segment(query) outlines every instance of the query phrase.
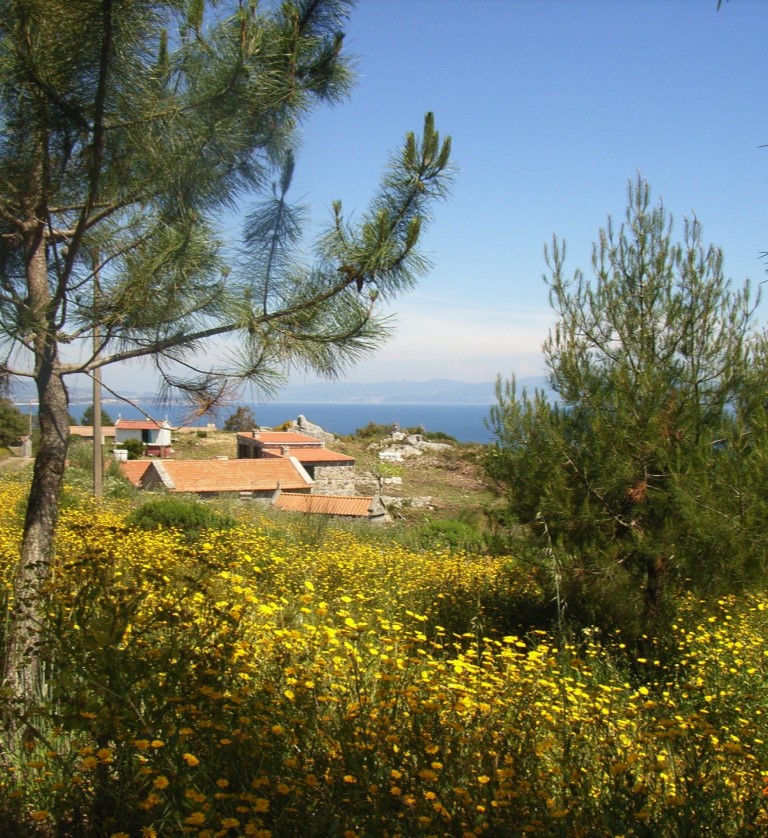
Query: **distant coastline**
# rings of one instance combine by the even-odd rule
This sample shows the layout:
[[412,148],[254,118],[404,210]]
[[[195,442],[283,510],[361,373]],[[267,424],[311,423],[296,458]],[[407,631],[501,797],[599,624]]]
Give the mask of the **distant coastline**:
[[[495,382],[463,382],[447,379],[435,379],[427,381],[396,381],[372,383],[338,382],[333,381],[307,384],[288,384],[270,401],[253,400],[253,396],[245,392],[236,401],[215,413],[189,418],[188,407],[177,401],[158,403],[155,394],[123,391],[125,397],[139,408],[103,392],[102,402],[104,409],[114,417],[139,418],[145,412],[159,419],[167,418],[174,424],[204,424],[212,421],[220,427],[236,405],[245,404],[251,407],[260,425],[272,427],[302,416],[337,435],[347,435],[371,422],[402,427],[421,427],[430,431],[441,431],[463,442],[490,443],[494,438],[488,427],[490,408],[495,402]],[[70,411],[77,419],[93,400],[88,388],[70,390]],[[519,378],[517,382],[520,390],[546,389],[546,378],[540,377]],[[34,395],[26,395],[20,387],[12,401],[22,408],[37,404]],[[24,388],[27,394],[35,393],[29,388]]]
[[[319,425],[332,434],[346,436],[371,423],[387,427],[422,429],[426,431],[441,431],[461,442],[486,444],[494,440],[486,424],[491,410],[489,405],[446,404],[442,405],[412,404],[372,404],[290,403],[284,402],[246,403],[253,411],[257,424],[266,427],[275,427],[297,419],[300,414],[311,422]],[[105,401],[102,405],[114,420],[120,416],[126,419],[142,418],[144,412],[159,420],[167,419],[173,425],[187,424],[200,427],[210,421],[220,428],[232,410],[225,408],[215,414],[190,417],[183,406],[170,404],[159,407],[151,401],[138,401],[135,408],[123,403],[112,404]],[[87,404],[71,405],[70,412],[79,420]]]

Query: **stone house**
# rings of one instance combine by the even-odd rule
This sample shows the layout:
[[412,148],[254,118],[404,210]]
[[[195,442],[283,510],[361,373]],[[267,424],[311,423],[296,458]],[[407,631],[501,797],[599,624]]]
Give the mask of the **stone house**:
[[352,496],[355,491],[355,458],[327,449],[322,441],[314,437],[299,433],[279,431],[254,431],[247,433],[238,433],[237,438],[237,455],[239,459],[269,459],[289,457],[294,458],[301,464],[313,481],[313,492],[320,494]]

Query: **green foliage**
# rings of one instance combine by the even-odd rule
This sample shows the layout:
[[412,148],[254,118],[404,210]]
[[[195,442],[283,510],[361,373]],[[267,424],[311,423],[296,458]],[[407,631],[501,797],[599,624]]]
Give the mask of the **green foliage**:
[[29,421],[8,398],[0,398],[0,446],[4,447],[15,446],[19,444],[20,437],[29,434]]
[[141,440],[134,438],[129,438],[122,443],[123,448],[128,451],[128,460],[134,460],[141,459],[144,453],[144,449],[145,447]]
[[[353,5],[352,0],[318,0],[278,3],[222,3],[212,0],[113,3],[21,0],[0,5],[0,178],[3,200],[0,216],[0,377],[31,376],[40,401],[41,440],[30,496],[19,584],[27,588],[15,598],[13,650],[6,660],[5,681],[29,701],[42,668],[27,654],[44,621],[41,595],[52,560],[57,507],[67,455],[68,378],[133,358],[153,363],[165,395],[181,391],[200,414],[219,404],[231,393],[231,382],[252,382],[257,389],[273,390],[292,366],[333,376],[376,349],[389,333],[382,305],[413,286],[428,266],[418,244],[435,202],[448,195],[450,140],[439,136],[432,113],[425,116],[420,136],[408,132],[359,223],[352,223],[338,202],[308,265],[296,254],[298,214],[287,201],[297,129],[316,107],[336,103],[348,93],[352,74],[343,31]],[[241,241],[221,241],[223,211],[248,215]],[[76,359],[60,349],[97,333],[100,348],[90,357]],[[212,343],[226,335],[237,343],[225,359]]]
[[227,530],[235,525],[234,519],[218,512],[205,503],[191,499],[167,496],[145,502],[127,516],[126,521],[129,525],[145,530],[172,529],[181,531],[189,541],[196,541],[205,529]]
[[735,292],[723,276],[721,251],[702,245],[698,221],[685,221],[682,241],[673,240],[671,223],[662,206],[651,207],[648,185],[640,179],[629,187],[629,204],[624,223],[617,229],[610,219],[594,248],[592,282],[578,270],[570,280],[563,275],[565,245],[555,239],[548,252],[550,298],[559,320],[544,345],[550,385],[558,397],[554,404],[541,393],[518,393],[514,381],[498,384],[491,420],[498,441],[487,456],[487,473],[505,491],[511,511],[558,570],[563,598],[571,615],[606,625],[634,625],[637,631],[660,627],[671,598],[690,585],[700,590],[732,589],[764,575],[767,557],[757,522],[766,515],[763,465],[766,454],[763,419],[766,388],[759,341],[751,335],[753,303],[748,284]]
[[242,432],[249,431],[256,427],[256,418],[252,409],[248,406],[241,405],[226,419],[223,426],[223,430],[229,432]]
[[389,462],[378,460],[375,467],[376,473],[381,477],[401,477],[403,473],[403,467]]
[[[94,422],[94,405],[90,404],[83,412],[80,425],[92,426]],[[102,426],[110,426],[114,425],[114,420],[107,411],[102,408],[100,412]]]
[[[70,442],[66,482],[60,503],[61,509],[82,508],[86,497],[91,493],[93,484],[93,462],[94,448],[92,442],[75,436]],[[103,497],[110,499],[132,499],[137,491],[124,477],[116,460],[110,458],[104,463]]]
[[118,462],[114,459],[109,459],[105,465],[104,482],[104,496],[114,500],[119,500],[132,501],[138,497],[140,490],[128,481],[121,470]]
[[485,544],[481,533],[471,524],[459,520],[449,519],[437,519],[420,526],[415,535],[418,545],[423,549],[437,549],[444,547],[463,550],[469,552],[480,552]]
[[353,436],[359,439],[368,440],[379,439],[391,435],[393,429],[393,425],[382,425],[372,421],[362,427],[357,429],[353,432]]
[[456,438],[442,431],[434,431],[425,429],[423,426],[416,426],[403,429],[404,433],[411,435],[420,435],[424,440],[429,441],[456,443]]
[[393,425],[384,425],[371,421],[366,425],[355,430],[352,436],[358,439],[367,440],[379,439],[390,436],[394,431],[398,430],[407,435],[421,435],[426,441],[435,441],[456,442],[455,438],[445,432],[439,431],[431,431],[427,430],[422,426],[415,426],[404,428],[399,428]]

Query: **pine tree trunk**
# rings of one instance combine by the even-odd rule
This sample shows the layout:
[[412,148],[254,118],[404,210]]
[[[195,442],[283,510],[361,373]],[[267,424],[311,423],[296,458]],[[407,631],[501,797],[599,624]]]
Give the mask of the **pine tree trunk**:
[[662,615],[667,578],[667,561],[662,557],[648,556],[645,564],[646,574],[644,594],[643,624],[646,631],[653,635]]
[[13,604],[6,636],[6,648],[3,672],[3,685],[18,708],[28,708],[42,695],[44,650],[42,645],[46,612],[45,603],[54,552],[54,538],[67,453],[69,430],[68,398],[66,388],[58,369],[58,349],[55,323],[52,315],[44,236],[41,223],[31,222],[25,246],[30,310],[37,321],[34,346],[40,439],[27,506],[20,557],[13,584]]
[[36,456],[25,521],[20,560],[15,577],[13,590],[14,600],[7,636],[6,656],[3,681],[12,698],[23,707],[28,707],[40,697],[44,685],[42,635],[44,631],[46,587],[49,582],[54,551],[54,538],[67,451],[68,429],[68,410],[66,389],[60,377],[47,372],[38,383],[40,434],[39,450]]

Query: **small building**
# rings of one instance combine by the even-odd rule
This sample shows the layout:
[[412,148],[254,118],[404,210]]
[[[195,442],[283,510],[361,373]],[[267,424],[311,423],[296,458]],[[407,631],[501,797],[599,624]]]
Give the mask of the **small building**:
[[[70,436],[75,436],[92,442],[94,437],[94,430],[93,426],[83,425],[70,425],[69,430]],[[115,426],[102,426],[101,430],[102,434],[102,444],[105,444],[107,440],[114,440],[115,436]]]
[[266,459],[290,456],[299,461],[314,482],[313,492],[331,495],[353,495],[355,490],[355,458],[327,449],[321,440],[301,433],[276,431],[254,431],[237,435],[237,450],[239,459]]
[[365,519],[373,523],[381,523],[391,520],[384,505],[379,497],[338,495],[302,494],[278,490],[273,496],[272,503],[278,509],[297,513],[326,515],[351,519]]
[[145,445],[145,453],[150,456],[167,457],[172,453],[171,444],[171,435],[172,429],[167,420],[160,422],[153,420],[129,420],[118,418],[115,424],[115,441],[117,445],[124,443],[130,439],[137,439]]
[[[266,460],[159,460],[146,461],[147,467],[138,480],[138,487],[149,490],[163,490],[173,493],[190,493],[205,497],[213,497],[223,494],[235,494],[243,498],[261,498],[270,499],[279,488],[299,493],[310,493],[313,481],[295,458],[286,457]],[[132,465],[131,461],[121,464],[122,471],[130,479],[128,471]]]

